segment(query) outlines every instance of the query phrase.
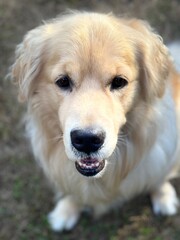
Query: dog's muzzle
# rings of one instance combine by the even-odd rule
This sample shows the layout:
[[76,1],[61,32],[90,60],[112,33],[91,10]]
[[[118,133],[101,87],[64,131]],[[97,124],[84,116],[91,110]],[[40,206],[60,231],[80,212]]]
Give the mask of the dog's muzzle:
[[83,175],[86,176],[94,176],[100,172],[104,167],[105,165],[105,161],[103,160],[99,160],[90,156],[100,150],[104,143],[105,137],[105,132],[99,129],[88,128],[86,129],[76,129],[72,130],[70,135],[71,137],[71,143],[73,147],[75,150],[88,156],[80,160],[75,162],[76,169]]

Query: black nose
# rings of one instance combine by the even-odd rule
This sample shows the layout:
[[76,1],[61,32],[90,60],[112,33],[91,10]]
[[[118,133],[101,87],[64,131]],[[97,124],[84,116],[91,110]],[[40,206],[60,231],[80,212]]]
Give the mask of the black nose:
[[84,130],[72,130],[70,136],[71,134],[71,140],[72,144],[78,151],[83,152],[88,154],[96,151],[103,145],[105,137],[105,133],[102,131],[94,133],[92,131]]

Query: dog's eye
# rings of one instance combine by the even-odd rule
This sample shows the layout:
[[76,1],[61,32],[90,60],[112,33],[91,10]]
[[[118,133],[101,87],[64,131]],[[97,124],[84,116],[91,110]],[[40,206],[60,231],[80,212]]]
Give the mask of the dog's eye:
[[111,90],[114,90],[124,88],[128,83],[128,82],[124,77],[120,76],[116,76],[112,81],[110,86]]
[[72,86],[71,81],[71,80],[69,76],[67,75],[62,75],[58,77],[56,81],[56,85],[60,88],[64,90],[71,90],[71,84]]

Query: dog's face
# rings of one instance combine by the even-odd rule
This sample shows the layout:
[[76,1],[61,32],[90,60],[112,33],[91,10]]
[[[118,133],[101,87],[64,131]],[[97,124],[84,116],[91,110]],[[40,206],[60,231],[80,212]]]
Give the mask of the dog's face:
[[[42,122],[47,121],[46,131],[51,133],[51,137],[57,137],[58,134],[63,134],[63,139],[65,150],[69,160],[74,161],[77,170],[82,174],[86,176],[100,176],[105,168],[109,159],[116,147],[118,141],[118,137],[122,128],[128,120],[127,115],[136,105],[139,101],[150,102],[155,98],[162,96],[164,89],[164,81],[167,70],[165,59],[165,49],[156,36],[148,30],[146,30],[146,26],[140,22],[134,21],[120,21],[112,17],[103,15],[79,14],[68,16],[31,31],[26,37],[23,43],[18,47],[17,54],[17,60],[13,67],[13,74],[16,79],[20,81],[21,96],[28,98],[31,103],[32,107],[39,115]],[[161,76],[161,84],[159,84],[159,76]],[[156,52],[156,57],[153,56],[153,52]],[[155,65],[159,63],[158,67]]]
[[[89,176],[95,175],[101,171],[106,164],[105,160],[109,158],[116,146],[119,129],[126,123],[126,114],[134,99],[136,84],[137,86],[136,77],[137,73],[133,66],[134,59],[129,59],[129,56],[123,54],[123,50],[113,48],[111,42],[115,36],[112,36],[106,41],[107,36],[97,36],[92,39],[88,39],[70,47],[70,54],[65,53],[66,57],[62,64],[60,56],[56,58],[57,62],[53,67],[53,78],[57,93],[60,97],[59,106],[59,119],[64,137],[64,144],[68,158],[76,162],[76,168],[83,174]],[[86,47],[86,54],[82,49]]]

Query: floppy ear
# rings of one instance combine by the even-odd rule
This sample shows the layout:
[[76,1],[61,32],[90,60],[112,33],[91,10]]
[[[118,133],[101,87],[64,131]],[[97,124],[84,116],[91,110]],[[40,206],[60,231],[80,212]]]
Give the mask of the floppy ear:
[[15,54],[15,62],[12,66],[11,71],[11,76],[14,82],[18,84],[19,84],[19,100],[22,101],[26,100],[31,93],[32,91],[32,83],[37,77],[39,73],[42,66],[42,58],[45,40],[43,32],[44,26],[42,26],[30,31],[26,34],[22,43],[17,46]]
[[137,42],[136,49],[137,55],[137,59],[139,66],[139,79],[141,86],[141,90],[143,98],[147,101],[150,101],[157,97],[161,98],[164,93],[166,84],[169,76],[170,60],[167,48],[163,43],[161,37],[155,34],[149,24],[143,21],[134,19],[134,20],[129,21],[129,25],[135,30],[137,31],[137,37],[135,41]]

